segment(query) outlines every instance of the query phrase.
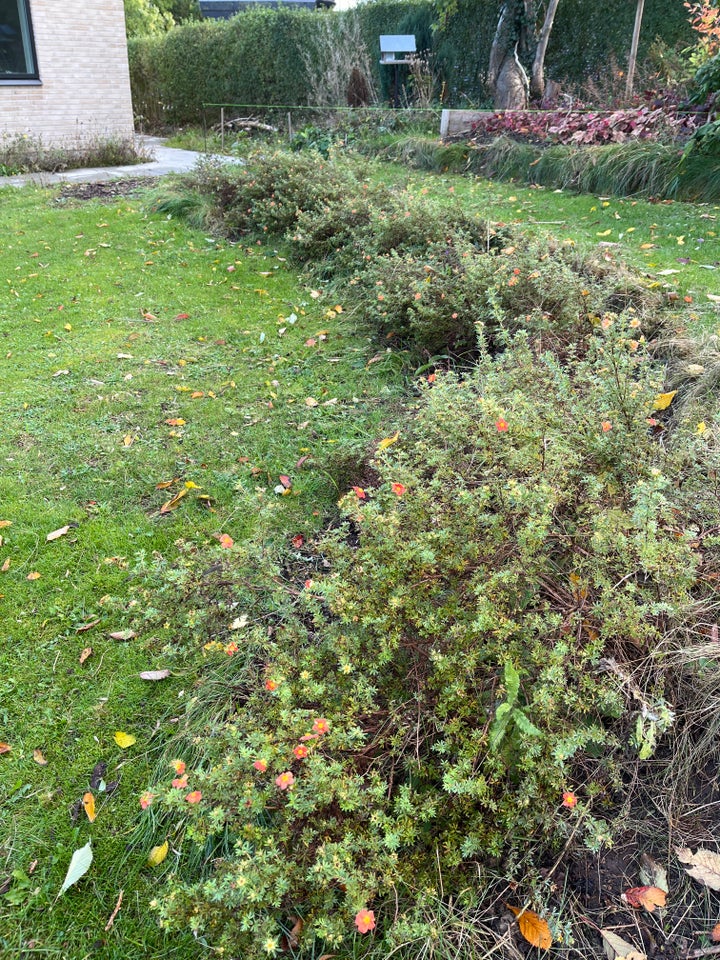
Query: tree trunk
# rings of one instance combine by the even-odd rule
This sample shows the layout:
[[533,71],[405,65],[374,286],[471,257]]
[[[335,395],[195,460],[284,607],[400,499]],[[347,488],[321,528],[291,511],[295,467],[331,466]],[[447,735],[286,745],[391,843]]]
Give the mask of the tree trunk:
[[518,52],[525,44],[527,28],[532,0],[506,0],[502,5],[491,50],[488,69],[487,82],[492,93],[496,110],[513,109],[523,109],[527,107],[528,101],[529,85],[527,75],[519,59]]
[[532,68],[532,74],[530,84],[530,95],[537,100],[542,100],[545,91],[544,62],[549,39],[556,11],[560,0],[550,0],[543,25],[539,37]]
[[638,0],[637,5],[631,48],[629,59],[625,95],[628,100],[633,96],[633,88],[638,48],[644,8],[644,0]]

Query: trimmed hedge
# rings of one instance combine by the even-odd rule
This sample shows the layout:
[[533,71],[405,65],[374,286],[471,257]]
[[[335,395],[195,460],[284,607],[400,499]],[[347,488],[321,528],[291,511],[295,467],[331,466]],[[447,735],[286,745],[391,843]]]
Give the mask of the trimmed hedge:
[[[420,49],[431,49],[446,105],[487,103],[484,78],[501,0],[461,0],[442,30],[433,28],[439,15],[433,0],[369,0],[352,11],[317,13],[282,8],[249,10],[229,21],[209,21],[185,24],[159,36],[132,39],[128,46],[135,113],[150,123],[198,123],[202,117],[202,103],[257,103],[297,106],[314,102],[302,55],[303,50],[321,56],[319,28],[330,20],[340,30],[346,17],[358,17],[379,89],[386,98],[390,71],[380,69],[378,61],[378,36],[383,33],[413,33]],[[601,4],[587,0],[566,0],[559,7],[547,54],[547,75],[574,83],[593,74],[605,74],[613,57],[620,65],[626,62],[636,6],[627,0],[606,0]],[[692,43],[693,34],[681,3],[668,6],[667,0],[646,0],[640,56],[657,36],[671,46]]]

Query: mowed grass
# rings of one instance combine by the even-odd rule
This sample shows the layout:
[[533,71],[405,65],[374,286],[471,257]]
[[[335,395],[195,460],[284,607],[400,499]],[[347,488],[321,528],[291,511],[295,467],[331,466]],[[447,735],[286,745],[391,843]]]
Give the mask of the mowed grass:
[[[174,636],[171,610],[166,623],[149,613],[137,589],[146,569],[165,570],[171,583],[180,548],[206,552],[209,563],[225,554],[216,536],[226,533],[239,546],[257,533],[278,541],[322,526],[339,495],[332,466],[376,440],[387,405],[403,388],[392,358],[371,363],[371,344],[357,336],[341,302],[305,285],[280,252],[266,246],[235,247],[146,212],[136,198],[110,204],[61,202],[54,193],[29,189],[0,192],[2,303],[0,310],[0,589],[4,628],[0,653],[0,741],[12,748],[0,756],[0,956],[196,957],[207,953],[191,936],[166,939],[148,906],[159,878],[176,856],[172,848],[164,867],[153,870],[146,863],[150,848],[166,838],[143,833],[148,843],[132,841],[141,814],[139,800],[192,690],[203,649]],[[55,903],[73,851],[91,841],[95,860],[86,876]],[[104,783],[93,790],[97,811],[93,824],[78,805],[102,762]],[[167,668],[173,675],[157,683],[139,679],[140,671]],[[288,496],[274,493],[281,474],[292,479]],[[137,739],[124,750],[114,740],[118,730]],[[159,508],[184,489],[177,507],[163,515]],[[122,889],[122,905],[113,924],[105,930]],[[135,631],[130,640],[112,639],[110,632]],[[48,542],[47,534],[67,526],[67,533]]]

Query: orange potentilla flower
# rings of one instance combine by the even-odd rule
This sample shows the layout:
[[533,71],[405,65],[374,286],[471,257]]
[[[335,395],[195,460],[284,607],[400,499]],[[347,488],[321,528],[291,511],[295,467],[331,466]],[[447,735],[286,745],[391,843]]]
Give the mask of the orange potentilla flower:
[[329,724],[327,720],[323,718],[319,718],[314,721],[312,729],[314,733],[319,734],[325,734],[329,732]]
[[260,759],[253,762],[253,767],[260,772],[265,772],[267,769],[267,764],[265,760]]
[[391,485],[391,491],[399,497],[403,496],[406,491],[406,487],[402,484],[396,482]]
[[602,422],[601,426],[602,430],[604,433],[609,432],[612,428],[612,424],[611,422],[606,420]]
[[182,776],[186,770],[186,765],[184,761],[177,759],[172,760],[170,764],[178,776]]
[[276,690],[278,686],[277,682],[271,679],[267,679],[265,682],[265,689],[272,692],[272,691]]
[[191,804],[195,804],[199,803],[202,798],[202,794],[200,790],[196,790],[189,793],[185,798],[187,802]]
[[186,774],[184,776],[176,778],[172,780],[172,786],[175,788],[182,789],[187,787],[188,782],[188,778]]
[[276,785],[278,786],[280,790],[286,790],[294,784],[294,777],[292,773],[287,771],[279,775],[275,780]]
[[359,932],[362,934],[366,933],[374,929],[376,925],[374,911],[363,909],[358,912],[355,917],[355,924]]
[[238,652],[239,648],[238,644],[232,640],[225,648],[224,652],[229,656],[231,656]]
[[352,490],[359,499],[363,500],[367,497],[366,493],[364,489],[358,486],[352,486]]
[[297,745],[293,750],[294,756],[298,759],[305,759],[308,755],[309,752],[307,747],[303,745]]
[[507,432],[509,428],[507,421],[501,418],[496,421],[495,425],[498,432]]
[[154,799],[154,795],[149,792],[144,792],[140,797],[140,805],[143,810],[147,809],[152,803]]
[[313,581],[312,579],[308,579],[304,581],[304,587],[307,589],[311,589],[313,585]]
[[577,805],[578,801],[577,796],[573,792],[569,791],[565,791],[563,794],[562,806],[572,809]]

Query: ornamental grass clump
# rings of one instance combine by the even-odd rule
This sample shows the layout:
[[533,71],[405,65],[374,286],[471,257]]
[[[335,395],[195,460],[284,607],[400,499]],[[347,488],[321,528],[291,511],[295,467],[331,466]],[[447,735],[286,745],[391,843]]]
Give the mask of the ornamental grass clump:
[[684,522],[684,489],[692,490],[707,451],[684,458],[682,490],[674,481],[672,456],[655,440],[651,422],[661,378],[645,347],[640,319],[634,313],[604,316],[572,363],[565,365],[524,335],[510,338],[498,358],[486,354],[466,376],[431,374],[412,419],[376,448],[373,485],[353,486],[340,497],[341,522],[291,562],[260,558],[242,629],[215,638],[217,665],[193,697],[172,755],[200,757],[184,774],[182,790],[164,782],[154,789],[161,816],[187,826],[186,846],[203,851],[206,866],[193,877],[175,881],[157,906],[166,927],[190,927],[209,944],[250,960],[285,951],[297,957],[352,956],[372,938],[381,957],[407,940],[432,942],[432,918],[449,901],[472,913],[484,895],[479,879],[491,865],[518,884],[516,897],[551,912],[553,892],[529,881],[528,863],[577,843],[595,849],[610,836],[614,802],[622,793],[625,766],[651,755],[674,721],[662,667],[653,656],[686,621],[699,583],[697,530]]

